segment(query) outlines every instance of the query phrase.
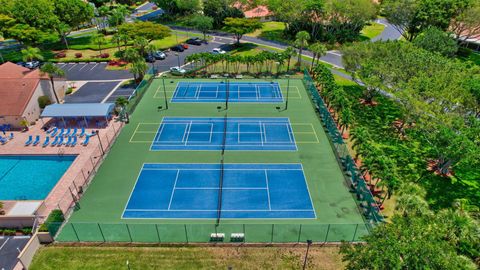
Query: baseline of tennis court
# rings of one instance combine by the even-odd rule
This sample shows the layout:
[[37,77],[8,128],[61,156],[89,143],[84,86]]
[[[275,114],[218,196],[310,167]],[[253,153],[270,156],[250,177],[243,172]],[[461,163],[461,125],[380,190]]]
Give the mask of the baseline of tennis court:
[[285,219],[311,219],[316,218],[310,195],[301,164],[230,164],[226,163],[223,170],[223,185],[219,184],[222,171],[220,164],[144,164],[125,208],[122,218],[127,219],[141,218],[170,219],[215,219],[219,217],[223,219],[263,219],[268,218]]
[[272,150],[293,151],[297,150],[292,128],[288,118],[199,118],[164,117],[151,146],[151,150],[155,151],[164,150],[222,150],[224,145],[226,150],[246,150],[250,151],[255,150]]
[[244,102],[267,103],[276,103],[283,102],[283,97],[278,83],[270,82],[231,82],[227,83],[221,82],[179,82],[172,98],[170,102],[222,102],[226,101],[227,97],[229,102]]

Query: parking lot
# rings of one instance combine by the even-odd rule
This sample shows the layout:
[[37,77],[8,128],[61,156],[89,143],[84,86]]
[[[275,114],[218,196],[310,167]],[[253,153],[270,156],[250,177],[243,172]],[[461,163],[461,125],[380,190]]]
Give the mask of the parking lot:
[[26,244],[30,238],[28,237],[17,237],[8,236],[4,237],[0,237],[0,270],[9,270],[13,269],[17,262],[17,257]]
[[122,81],[97,81],[93,82],[88,82],[83,85],[77,90],[72,94],[65,96],[65,103],[100,103],[106,99],[109,95]]
[[57,65],[65,71],[67,80],[70,81],[78,81],[101,80],[116,80],[133,78],[133,75],[127,70],[106,70],[107,63],[61,63]]

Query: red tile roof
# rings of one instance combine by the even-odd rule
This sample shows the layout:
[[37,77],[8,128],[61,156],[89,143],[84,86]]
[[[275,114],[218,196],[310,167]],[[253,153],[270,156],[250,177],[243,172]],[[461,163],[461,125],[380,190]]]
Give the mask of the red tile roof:
[[9,62],[6,63],[0,66],[0,115],[5,116],[7,115],[12,116],[21,116],[35,91],[41,79],[46,77],[41,75],[38,69],[33,71]]
[[272,13],[268,8],[268,7],[260,5],[261,6],[258,6],[253,9],[245,11],[244,12],[246,18],[259,18],[266,17],[272,15]]

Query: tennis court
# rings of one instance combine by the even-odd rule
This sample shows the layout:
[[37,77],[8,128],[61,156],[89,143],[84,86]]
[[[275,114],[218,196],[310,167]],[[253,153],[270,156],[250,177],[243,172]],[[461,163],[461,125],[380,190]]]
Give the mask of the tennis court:
[[171,102],[224,102],[228,99],[229,102],[240,102],[263,103],[276,103],[283,102],[282,94],[278,83],[274,82],[201,82],[179,82],[172,97]]
[[272,150],[293,151],[297,150],[292,128],[288,118],[230,118],[226,117],[198,118],[165,117],[161,123],[150,149],[152,150],[222,150],[223,145],[225,145],[225,150],[263,150],[261,151]]
[[223,169],[221,164],[144,164],[123,214],[123,218],[208,219],[220,218],[225,219],[233,218],[238,219],[260,219],[271,218],[308,219],[315,218],[315,214],[301,164],[224,164]]

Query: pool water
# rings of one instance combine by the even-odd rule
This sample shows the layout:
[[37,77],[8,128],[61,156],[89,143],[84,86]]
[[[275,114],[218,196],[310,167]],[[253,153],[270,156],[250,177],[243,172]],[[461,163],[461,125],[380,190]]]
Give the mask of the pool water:
[[44,200],[59,180],[70,166],[76,156],[72,155],[54,156],[33,156],[24,155],[20,156],[0,156],[0,200]]

